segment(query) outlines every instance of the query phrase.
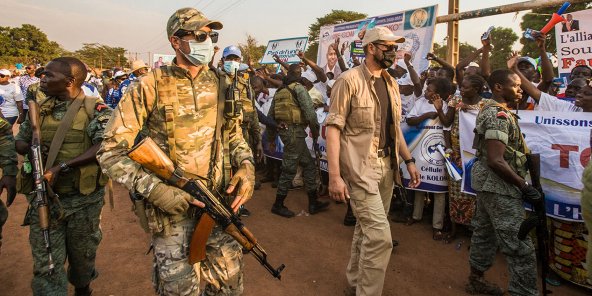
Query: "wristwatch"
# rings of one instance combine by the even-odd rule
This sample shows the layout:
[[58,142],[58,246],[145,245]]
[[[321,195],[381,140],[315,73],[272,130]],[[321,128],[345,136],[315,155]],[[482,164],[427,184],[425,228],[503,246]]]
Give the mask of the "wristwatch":
[[406,164],[415,163],[416,161],[414,157],[411,158],[407,160],[404,160],[405,165]]
[[66,164],[67,163],[63,161],[59,163],[60,171],[64,173],[69,172],[71,169],[71,167]]

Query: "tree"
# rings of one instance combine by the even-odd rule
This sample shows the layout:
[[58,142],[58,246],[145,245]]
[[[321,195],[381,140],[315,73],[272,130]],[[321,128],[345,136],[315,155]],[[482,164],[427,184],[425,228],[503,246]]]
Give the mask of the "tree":
[[252,35],[248,34],[246,36],[247,38],[245,43],[239,43],[238,46],[240,49],[243,56],[243,61],[247,61],[249,58],[252,63],[253,67],[258,68],[261,66],[258,62],[260,61],[264,54],[266,47],[265,45],[259,45],[256,39]]
[[494,48],[491,52],[490,63],[492,70],[501,69],[507,69],[507,61],[512,51],[513,44],[519,39],[518,35],[510,28],[499,27],[495,27],[491,32],[490,37],[491,35],[492,44]]
[[[459,44],[459,56],[461,60],[477,50],[477,48],[465,42]],[[437,56],[443,59],[445,59],[447,55],[447,44],[441,45],[437,43],[434,43],[433,49],[433,53]]]
[[336,24],[348,22],[363,19],[367,17],[367,14],[350,11],[340,10],[332,10],[331,12],[322,17],[317,18],[316,22],[309,26],[309,45],[306,53],[306,57],[316,62],[317,58],[318,47],[320,28],[323,26]]
[[[557,12],[558,7],[551,7],[549,8],[535,9],[523,16],[520,26],[524,32],[528,28],[539,30],[546,25],[554,12]],[[520,42],[523,46],[521,53],[524,56],[529,56],[535,58],[539,56],[538,49],[534,41],[521,37]],[[556,53],[556,46],[555,31],[553,28],[547,35],[547,52],[554,54]],[[592,4],[588,3],[581,3],[577,4],[572,4],[568,10],[572,12],[586,9],[592,7]]]
[[61,55],[64,51],[57,42],[48,40],[47,35],[38,28],[29,24],[24,24],[20,27],[0,27],[0,52],[2,56],[15,57],[27,60],[27,62],[31,61],[35,58],[38,62],[47,61]]
[[75,51],[74,55],[81,60],[87,64],[92,67],[101,67],[105,68],[117,66],[122,66],[127,64],[127,59],[124,54],[126,50],[121,47],[110,47],[110,46],[97,43],[84,43],[82,48],[76,51]]

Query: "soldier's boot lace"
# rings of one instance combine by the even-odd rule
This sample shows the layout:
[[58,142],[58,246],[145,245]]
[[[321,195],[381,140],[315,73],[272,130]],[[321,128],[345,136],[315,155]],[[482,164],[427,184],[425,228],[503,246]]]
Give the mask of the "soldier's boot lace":
[[472,273],[469,277],[469,281],[466,286],[465,290],[468,294],[475,295],[495,295],[500,296],[504,294],[504,291],[500,287],[493,283],[486,281],[482,275]]
[[327,208],[329,206],[329,202],[324,202],[318,201],[318,196],[316,191],[312,191],[308,193],[309,204],[308,209],[309,207],[309,213],[312,215],[320,212]]
[[75,288],[75,296],[91,296],[93,291],[90,287],[90,285],[88,285],[82,288]]
[[291,211],[286,207],[284,205],[284,201],[286,197],[286,195],[276,195],[276,200],[272,207],[271,212],[275,214],[283,217],[290,218],[295,216],[295,213]]

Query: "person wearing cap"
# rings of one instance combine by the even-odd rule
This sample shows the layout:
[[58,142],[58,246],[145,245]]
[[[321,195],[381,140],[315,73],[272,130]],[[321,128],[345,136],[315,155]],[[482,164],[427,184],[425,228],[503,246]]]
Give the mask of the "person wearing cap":
[[201,217],[199,209],[203,204],[180,189],[170,185],[129,158],[127,153],[139,139],[148,136],[159,145],[174,164],[178,172],[188,178],[202,180],[210,191],[227,193],[220,199],[236,213],[242,205],[251,198],[255,180],[253,155],[240,130],[241,111],[225,107],[226,93],[229,87],[219,73],[210,70],[207,65],[213,53],[213,43],[217,42],[218,33],[212,30],[223,29],[220,22],[210,20],[195,8],[183,8],[173,12],[166,25],[168,39],[175,53],[172,65],[154,69],[153,74],[138,77],[137,82],[131,83],[106,127],[103,142],[96,156],[103,170],[111,179],[137,194],[138,198],[134,203],[140,204],[150,211],[138,211],[136,215],[144,215],[140,221],[150,221],[142,226],[152,234],[152,245],[154,257],[153,282],[158,295],[201,295],[200,286],[201,279],[206,282],[204,295],[240,295],[243,291],[243,260],[241,246],[219,226],[214,227],[206,244],[206,259],[192,266],[188,259],[191,234]]
[[128,86],[139,77],[147,73],[148,73],[149,69],[148,65],[146,64],[141,60],[136,60],[132,62],[132,68],[129,75],[126,79],[122,81],[118,88],[118,92],[119,92],[118,96],[121,98],[125,92]]
[[18,85],[10,82],[11,74],[9,70],[5,69],[0,69],[0,110],[1,114],[11,125],[16,123],[18,119],[19,124],[23,122],[25,118],[24,106],[23,102],[24,98]]
[[[488,78],[491,71],[489,58],[490,52],[493,47],[491,44],[491,35],[485,39],[483,39],[487,33],[486,31],[481,37],[482,47],[478,49],[470,54],[465,58],[458,63],[455,68],[456,74],[456,82],[460,89],[464,79],[464,75],[481,75],[484,79]],[[480,63],[473,62],[481,55]]]
[[[540,82],[536,83],[534,81],[537,75],[539,75],[538,66],[536,60],[530,57],[519,57],[517,60],[517,68],[527,80],[539,90],[543,92],[547,92],[552,84],[554,77],[554,73],[553,66],[546,51],[546,35],[542,34],[538,34],[535,39],[539,53],[541,70],[540,75],[541,77]],[[532,98],[531,98],[525,88],[526,84],[522,82],[523,98],[518,108],[520,110],[533,110],[536,105],[536,100],[534,103]]]
[[390,206],[394,183],[400,183],[399,171],[396,167],[400,156],[404,160],[411,177],[409,187],[414,188],[420,184],[419,174],[403,137],[400,126],[401,104],[398,86],[393,77],[386,71],[394,62],[398,43],[404,42],[405,38],[393,35],[389,28],[379,26],[366,31],[362,43],[366,57],[362,64],[341,74],[332,89],[330,109],[326,120],[327,130],[327,151],[329,175],[329,194],[334,200],[344,202],[349,199],[353,212],[357,219],[352,242],[351,255],[346,273],[349,286],[345,291],[347,295],[382,295],[385,275],[393,245],[389,223],[387,216]]
[[127,74],[119,69],[113,76],[110,83],[110,87],[105,98],[105,103],[114,110],[116,108],[121,98],[121,94],[119,88],[122,82],[127,79]]

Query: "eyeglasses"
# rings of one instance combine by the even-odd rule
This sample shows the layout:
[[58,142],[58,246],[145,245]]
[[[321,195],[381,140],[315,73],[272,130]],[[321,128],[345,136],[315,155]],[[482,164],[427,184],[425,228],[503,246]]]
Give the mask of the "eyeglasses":
[[390,45],[385,44],[376,42],[372,43],[376,46],[383,46],[387,48],[387,49],[383,51],[394,51],[398,50],[398,45],[394,44]]
[[208,36],[212,39],[212,43],[217,43],[219,35],[219,33],[217,32],[212,31],[208,32],[198,30],[196,31],[191,31],[179,30],[174,35],[180,38],[190,35],[194,36],[196,41],[201,43],[207,40]]

